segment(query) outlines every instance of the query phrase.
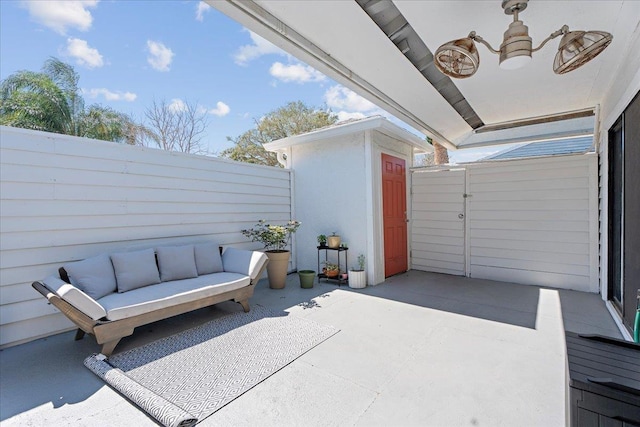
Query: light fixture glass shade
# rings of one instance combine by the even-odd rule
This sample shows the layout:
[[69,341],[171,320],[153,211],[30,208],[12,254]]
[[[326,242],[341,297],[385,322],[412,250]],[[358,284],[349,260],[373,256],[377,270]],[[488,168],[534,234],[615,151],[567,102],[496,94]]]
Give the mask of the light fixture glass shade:
[[473,75],[478,69],[480,60],[478,52],[474,42],[470,37],[454,40],[444,44],[437,49],[434,55],[434,60],[437,68],[446,75],[456,78],[467,78]]
[[516,20],[509,25],[503,36],[503,41],[500,47],[500,68],[510,70],[521,68],[526,65],[531,61],[532,49],[532,40],[528,33],[528,28],[522,21]]
[[613,36],[609,33],[601,31],[572,31],[567,33],[562,38],[554,62],[553,69],[556,74],[563,74],[574,70],[588,62],[599,54],[611,43]]
[[530,55],[522,54],[518,56],[512,56],[506,59],[502,60],[499,65],[501,69],[509,70],[513,70],[521,68],[527,65],[532,59]]

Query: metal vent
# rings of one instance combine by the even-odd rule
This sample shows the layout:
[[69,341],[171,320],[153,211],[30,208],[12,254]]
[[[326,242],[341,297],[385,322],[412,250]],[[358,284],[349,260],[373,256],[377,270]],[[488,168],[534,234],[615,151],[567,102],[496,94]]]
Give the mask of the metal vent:
[[444,98],[474,130],[485,125],[464,97],[449,77],[443,74],[437,69],[433,60],[433,54],[391,0],[356,0],[359,5],[396,46],[400,51]]

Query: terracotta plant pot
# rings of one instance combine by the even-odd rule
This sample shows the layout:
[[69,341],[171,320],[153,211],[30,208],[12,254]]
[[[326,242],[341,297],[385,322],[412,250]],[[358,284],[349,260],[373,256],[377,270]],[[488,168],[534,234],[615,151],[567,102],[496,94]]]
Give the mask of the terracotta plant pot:
[[285,287],[290,255],[290,251],[282,250],[284,251],[264,251],[269,259],[267,266],[267,271],[270,288],[275,289],[282,289]]
[[334,278],[338,277],[339,273],[339,270],[328,270],[324,269],[324,274],[329,278]]

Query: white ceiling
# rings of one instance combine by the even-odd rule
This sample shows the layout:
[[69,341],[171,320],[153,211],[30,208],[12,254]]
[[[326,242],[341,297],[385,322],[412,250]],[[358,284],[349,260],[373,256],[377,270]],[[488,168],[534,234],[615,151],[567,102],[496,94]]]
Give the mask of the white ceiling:
[[[244,2],[206,0],[212,5],[247,27],[375,103],[419,130],[439,140],[455,144],[468,138],[472,130],[467,124],[396,47],[355,1],[341,0],[295,1],[291,0]],[[521,70],[507,71],[498,68],[498,57],[479,44],[480,68],[472,78],[452,80],[484,123],[489,124],[594,107],[600,103],[615,77],[619,66],[626,55],[639,55],[637,49],[632,51],[632,40],[637,42],[640,23],[640,0],[576,1],[551,1],[531,0],[519,18],[527,25],[535,47],[552,32],[567,24],[571,30],[603,30],[613,34],[613,42],[602,54],[581,68],[565,75],[557,75],[551,70],[559,38],[550,42],[540,51],[534,54],[530,64]],[[465,37],[473,29],[496,49],[513,17],[504,14],[500,0],[482,1],[433,1],[393,0],[396,6],[432,52],[445,41]]]

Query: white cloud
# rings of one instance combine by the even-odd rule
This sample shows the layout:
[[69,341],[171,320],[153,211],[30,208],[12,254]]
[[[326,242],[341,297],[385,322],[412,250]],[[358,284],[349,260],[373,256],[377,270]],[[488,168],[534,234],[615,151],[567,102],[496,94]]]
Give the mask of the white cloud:
[[208,4],[203,1],[199,1],[196,7],[196,20],[202,22],[204,18],[204,14],[212,9]]
[[378,115],[386,118],[398,124],[402,123],[388,113],[346,87],[340,85],[336,85],[329,88],[324,95],[324,99],[328,107],[332,109],[337,115],[339,121],[351,119],[360,119],[371,116]]
[[169,71],[169,67],[172,61],[174,54],[172,50],[164,45],[163,43],[149,40],[147,42],[147,47],[149,54],[147,58],[148,63],[152,66],[152,68],[158,71]]
[[188,107],[187,108],[187,104],[182,100],[173,98],[175,99],[172,99],[168,106],[169,111],[176,112],[186,111]]
[[68,28],[73,28],[82,31],[87,31],[91,26],[93,18],[89,9],[97,6],[99,0],[81,0],[71,1],[49,0],[45,1],[39,0],[27,0],[22,3],[27,8],[32,19],[61,34],[65,34]]
[[[221,117],[227,115],[230,111],[230,107],[222,101],[218,101],[215,108],[210,109],[204,106],[200,105],[196,105],[196,112],[199,114],[207,113]],[[176,98],[172,99],[167,108],[173,112],[181,112],[185,111],[190,107],[187,103],[180,99]]]
[[209,113],[217,116],[220,117],[226,116],[230,111],[230,107],[222,101],[218,101],[216,104],[216,108],[215,108],[208,110]]
[[316,70],[312,67],[301,64],[297,64],[285,65],[280,62],[275,62],[270,68],[269,73],[274,77],[284,82],[293,82],[300,83],[324,81],[326,78],[323,74]]
[[367,117],[366,115],[360,112],[353,112],[339,111],[338,113],[337,111],[338,121],[343,121],[351,119],[361,119]]
[[329,107],[338,110],[344,110],[354,112],[371,113],[380,109],[377,106],[344,86],[338,85],[330,87],[325,93],[324,96],[326,102]]
[[132,102],[136,100],[137,96],[135,93],[129,92],[123,92],[119,91],[113,92],[105,88],[93,88],[86,91],[87,95],[92,98],[96,98],[102,96],[108,101],[123,101]]
[[263,55],[272,54],[287,55],[285,52],[265,39],[250,31],[248,31],[252,41],[252,44],[241,46],[234,55],[234,60],[236,64],[244,66],[248,64],[248,62]]
[[97,49],[93,48],[88,45],[87,41],[75,38],[68,38],[66,49],[64,53],[69,56],[75,58],[77,63],[88,68],[102,67],[104,64],[102,56]]

